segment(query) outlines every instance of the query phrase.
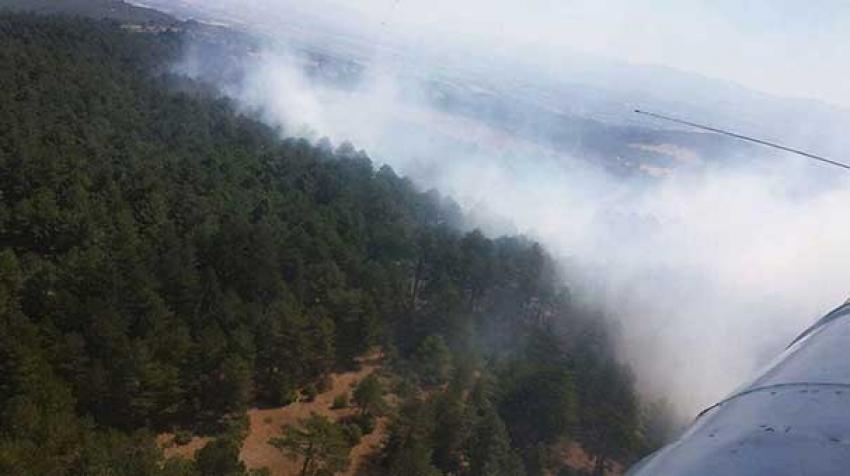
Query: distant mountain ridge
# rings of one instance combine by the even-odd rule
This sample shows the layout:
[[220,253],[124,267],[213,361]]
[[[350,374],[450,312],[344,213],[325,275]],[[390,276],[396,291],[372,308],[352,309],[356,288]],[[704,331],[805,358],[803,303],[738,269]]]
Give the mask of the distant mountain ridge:
[[[635,116],[631,111],[638,107],[735,130],[839,159],[850,150],[850,138],[837,132],[850,127],[850,112],[815,100],[779,98],[729,82],[661,66],[624,64],[577,55],[563,58],[562,72],[542,71],[521,61],[513,65],[509,58],[482,60],[481,64],[463,65],[450,55],[435,53],[416,60],[426,62],[427,75],[411,64],[410,51],[385,45],[400,71],[411,73],[404,80],[428,93],[433,99],[429,106],[454,116],[468,118],[506,134],[596,162],[618,171],[632,172],[647,167],[669,170],[683,165],[657,147],[682,148],[708,160],[742,161],[748,157],[773,157],[775,152]],[[136,24],[173,25],[177,23],[193,32],[193,36],[234,58],[254,52],[261,43],[286,43],[320,66],[309,72],[314,78],[344,83],[370,66],[363,39],[297,11],[279,28],[252,23],[249,12],[227,12],[215,3],[161,0],[128,3],[120,0],[0,0],[0,9],[43,13],[69,14]],[[211,82],[227,68],[209,72]]]
[[416,54],[416,61],[427,61],[429,69],[456,76],[458,82],[488,90],[508,102],[521,101],[546,113],[547,108],[556,107],[566,116],[602,122],[606,125],[653,130],[683,130],[678,127],[634,116],[631,111],[637,107],[726,128],[837,158],[850,155],[850,137],[842,132],[850,127],[850,110],[817,99],[782,97],[755,90],[728,80],[714,78],[664,65],[636,64],[598,58],[581,53],[550,55],[557,58],[557,64],[541,65],[525,59],[539,56],[539,51],[519,50],[512,55],[516,58],[494,58],[498,52],[478,51],[473,55],[441,50],[433,44],[434,51],[408,49],[377,37],[378,46],[342,20],[320,17],[295,9],[287,13],[286,24],[272,26],[267,19],[252,16],[250,9],[229,12],[221,1],[144,0],[143,4],[164,10],[181,17],[194,17],[226,23],[232,27],[278,36],[288,43],[329,54],[343,60],[359,60],[370,47],[386,51],[403,67],[414,60],[408,56]]
[[133,5],[121,0],[0,0],[0,11],[5,10],[16,12],[31,12],[41,14],[53,14],[76,15],[96,19],[110,19],[122,22],[146,24],[153,24],[162,26],[175,24],[178,20],[170,15],[154,9]]

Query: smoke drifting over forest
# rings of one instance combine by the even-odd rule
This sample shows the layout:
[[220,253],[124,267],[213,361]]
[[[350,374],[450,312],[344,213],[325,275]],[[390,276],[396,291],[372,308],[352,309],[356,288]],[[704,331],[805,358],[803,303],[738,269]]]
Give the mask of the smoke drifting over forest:
[[[433,92],[418,86],[432,73],[429,64],[379,59],[371,61],[354,84],[338,88],[309,76],[299,56],[278,45],[265,48],[247,67],[243,81],[227,85],[225,92],[287,134],[316,139],[327,136],[335,145],[347,140],[366,151],[377,163],[387,163],[425,188],[433,187],[457,200],[475,224],[491,235],[520,232],[540,240],[563,264],[564,273],[577,298],[605,308],[620,344],[621,358],[635,367],[639,388],[651,396],[668,398],[682,414],[690,415],[734,389],[781,350],[799,331],[850,295],[850,229],[845,218],[850,196],[850,175],[790,157],[779,160],[768,153],[734,166],[722,157],[701,156],[695,161],[680,155],[681,166],[654,174],[617,175],[604,165],[500,129],[469,114],[457,114],[434,106]],[[198,73],[203,59],[193,55],[181,70]],[[413,70],[420,80],[410,81]],[[622,115],[632,114],[624,105]]]

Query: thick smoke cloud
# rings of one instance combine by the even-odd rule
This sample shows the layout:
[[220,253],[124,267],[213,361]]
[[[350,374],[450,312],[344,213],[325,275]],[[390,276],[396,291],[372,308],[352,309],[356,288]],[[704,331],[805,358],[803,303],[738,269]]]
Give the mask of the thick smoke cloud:
[[244,82],[228,86],[227,93],[286,133],[316,139],[325,135],[337,143],[348,140],[367,151],[377,162],[391,164],[399,173],[411,176],[423,188],[434,187],[456,199],[480,228],[491,234],[521,232],[537,238],[564,263],[564,273],[578,297],[606,310],[616,332],[622,359],[634,366],[640,388],[648,395],[667,398],[686,416],[716,401],[743,382],[813,320],[850,295],[850,228],[845,219],[850,196],[850,178],[796,159],[760,161],[758,156],[746,166],[713,165],[715,157],[702,157],[699,166],[684,166],[655,177],[624,178],[592,163],[465,116],[451,114],[433,107],[433,92],[416,86],[395,62],[372,62],[354,87],[334,88],[304,73],[303,59],[279,48],[266,51],[248,66]]

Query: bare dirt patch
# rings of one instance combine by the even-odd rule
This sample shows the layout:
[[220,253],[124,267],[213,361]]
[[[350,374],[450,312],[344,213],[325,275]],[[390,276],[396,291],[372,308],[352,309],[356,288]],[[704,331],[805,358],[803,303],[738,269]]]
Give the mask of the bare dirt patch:
[[[283,426],[298,425],[300,420],[308,417],[313,413],[326,416],[336,421],[356,414],[357,408],[331,409],[334,399],[348,392],[349,398],[358,382],[379,369],[380,354],[377,353],[361,361],[361,368],[357,371],[331,374],[329,390],[319,394],[312,402],[301,401],[283,407],[267,409],[253,408],[246,411],[250,421],[250,431],[243,444],[240,457],[249,469],[268,468],[273,476],[296,476],[300,469],[300,461],[292,461],[282,452],[268,443],[270,439],[281,435]],[[377,419],[375,429],[370,435],[364,435],[360,443],[351,450],[349,469],[342,475],[353,476],[362,460],[379,450],[386,430],[388,419],[383,417]],[[175,445],[173,433],[164,433],[157,436],[157,443],[163,450],[166,458],[178,456],[194,460],[195,453],[213,439],[209,437],[194,437],[187,445]],[[388,402],[393,402],[392,396],[387,397]]]
[[[572,441],[561,444],[557,444],[554,449],[560,460],[569,466],[574,469],[578,469],[590,472],[594,469],[594,459],[584,451],[582,447],[577,443]],[[624,468],[619,463],[613,463],[612,468],[605,471],[605,476],[621,476],[624,472]]]
[[630,147],[641,150],[668,156],[684,163],[696,163],[701,160],[699,154],[693,150],[688,148],[672,144],[629,144]]
[[185,445],[176,445],[174,442],[174,434],[170,433],[164,433],[157,436],[156,441],[159,447],[163,449],[165,458],[170,458],[179,456],[188,459],[193,459],[196,452],[207,444],[213,438],[194,436],[190,442]]
[[[311,402],[299,402],[284,407],[271,409],[249,409],[248,414],[251,425],[251,430],[244,443],[240,457],[250,469],[267,467],[273,476],[290,476],[297,475],[300,468],[300,461],[291,461],[283,452],[267,443],[271,439],[282,434],[281,428],[286,425],[298,425],[299,420],[309,417],[313,412],[337,420],[354,415],[357,410],[353,408],[331,409],[334,399],[341,394],[350,393],[358,382],[376,370],[376,364],[364,364],[359,371],[331,375],[331,386],[329,390],[320,394]],[[362,458],[374,452],[380,445],[386,425],[385,419],[381,417],[378,421],[374,432],[363,437],[359,445],[351,449],[351,465],[345,475],[353,475]]]

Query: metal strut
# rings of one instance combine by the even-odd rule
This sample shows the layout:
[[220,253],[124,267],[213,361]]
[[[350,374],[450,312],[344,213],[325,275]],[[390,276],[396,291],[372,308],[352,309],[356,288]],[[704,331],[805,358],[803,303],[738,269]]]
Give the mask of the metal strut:
[[818,161],[845,169],[850,170],[850,165],[832,160],[827,158],[782,145],[732,132],[679,119],[638,109],[634,109],[635,113],[644,115],[667,121],[676,123],[728,136],[742,140],[800,155]]

